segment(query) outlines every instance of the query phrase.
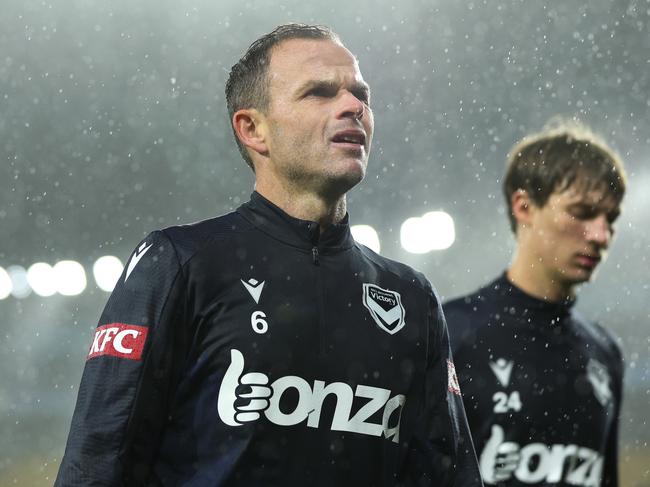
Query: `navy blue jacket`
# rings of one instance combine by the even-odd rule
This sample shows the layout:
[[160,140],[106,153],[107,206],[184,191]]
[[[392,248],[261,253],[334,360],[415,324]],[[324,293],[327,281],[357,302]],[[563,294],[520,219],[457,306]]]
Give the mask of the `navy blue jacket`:
[[448,321],[452,347],[469,422],[485,483],[509,486],[616,486],[618,482],[617,456],[618,426],[622,392],[623,361],[620,347],[607,330],[582,318],[574,309],[574,302],[550,303],[532,297],[513,285],[503,276],[472,294],[446,303],[444,309]]
[[251,200],[230,214],[191,225],[174,227],[150,234],[136,248],[103,313],[89,351],[57,486],[184,485],[188,486],[405,485],[481,486],[477,465],[451,360],[446,327],[439,300],[426,278],[404,265],[388,260],[355,243],[346,220],[321,232],[317,224],[292,218],[255,192]]

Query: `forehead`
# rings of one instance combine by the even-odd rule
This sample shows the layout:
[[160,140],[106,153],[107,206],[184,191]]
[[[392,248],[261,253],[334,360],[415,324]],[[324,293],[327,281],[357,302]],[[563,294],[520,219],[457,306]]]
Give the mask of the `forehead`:
[[557,204],[569,206],[572,205],[582,205],[600,209],[605,212],[610,212],[620,207],[620,201],[612,192],[608,191],[605,185],[599,185],[595,187],[586,187],[579,183],[574,183],[565,189],[552,193],[551,197]]
[[271,85],[278,84],[299,84],[309,79],[351,78],[356,81],[363,81],[357,60],[353,54],[340,43],[327,39],[291,39],[282,42],[272,49],[269,69],[269,73]]

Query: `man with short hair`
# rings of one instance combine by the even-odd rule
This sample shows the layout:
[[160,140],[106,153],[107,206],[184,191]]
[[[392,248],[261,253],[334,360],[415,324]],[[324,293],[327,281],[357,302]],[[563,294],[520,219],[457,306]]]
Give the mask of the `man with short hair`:
[[623,364],[621,350],[613,336],[604,328],[581,317],[574,309],[576,287],[592,278],[612,239],[626,185],[623,166],[617,155],[604,143],[580,125],[564,123],[559,126],[526,138],[511,151],[503,186],[517,246],[512,263],[505,273],[473,294],[453,300],[444,305],[463,396],[484,482],[489,485],[616,486],[618,419],[621,405]]
[[57,485],[336,486],[386,486],[405,485],[482,486],[450,355],[445,321],[436,294],[423,275],[355,243],[349,229],[345,194],[364,178],[374,125],[367,86],[352,55],[328,28],[292,24],[282,26],[255,42],[232,70],[226,89],[228,107],[240,151],[255,173],[256,189],[249,201],[229,215],[151,233],[137,247],[106,306],[89,353]]

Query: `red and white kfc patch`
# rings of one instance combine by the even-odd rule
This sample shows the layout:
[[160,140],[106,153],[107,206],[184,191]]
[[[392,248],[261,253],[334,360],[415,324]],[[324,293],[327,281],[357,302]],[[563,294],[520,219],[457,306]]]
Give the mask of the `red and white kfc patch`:
[[142,352],[145,344],[148,331],[148,327],[119,323],[111,323],[97,328],[86,360],[96,357],[106,355],[135,360],[141,360]]
[[460,387],[456,372],[454,363],[451,360],[447,359],[448,379],[448,390],[454,394],[461,395]]

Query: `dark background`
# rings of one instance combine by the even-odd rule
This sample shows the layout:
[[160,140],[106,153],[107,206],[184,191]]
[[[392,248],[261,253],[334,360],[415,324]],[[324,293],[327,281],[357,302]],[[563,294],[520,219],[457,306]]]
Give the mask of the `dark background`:
[[[3,0],[0,10],[0,267],[73,259],[82,263],[89,275],[89,288],[77,297],[9,297],[0,303],[0,485],[51,485],[62,454],[85,355],[107,294],[95,286],[90,269],[97,257],[113,253],[125,262],[136,243],[151,229],[207,218],[233,209],[249,197],[253,176],[237,154],[225,108],[223,87],[229,70],[251,41],[284,21],[330,24],[359,58],[362,72],[372,88],[376,130],[367,179],[348,197],[352,223],[370,224],[378,230],[384,255],[409,263],[426,274],[445,298],[468,292],[506,268],[514,244],[506,220],[499,184],[507,151],[523,134],[540,129],[552,115],[577,116],[610,142],[624,158],[630,181],[616,241],[595,282],[581,290],[578,307],[587,317],[601,321],[621,337],[626,356],[626,395],[621,434],[621,466],[624,486],[650,486],[650,427],[647,422],[650,388],[649,219],[650,5],[649,1],[430,1],[379,2],[370,0],[317,2],[191,1],[70,1]],[[401,221],[439,208],[455,218],[457,238],[452,248],[420,256],[408,254],[398,245]]]

